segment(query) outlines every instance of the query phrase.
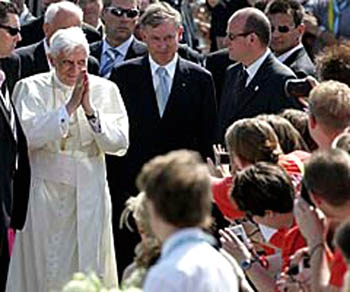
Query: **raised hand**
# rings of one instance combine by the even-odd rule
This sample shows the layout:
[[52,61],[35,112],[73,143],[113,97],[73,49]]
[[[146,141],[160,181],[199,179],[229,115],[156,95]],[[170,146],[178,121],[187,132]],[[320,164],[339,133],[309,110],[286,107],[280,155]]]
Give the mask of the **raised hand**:
[[81,71],[77,78],[75,86],[72,94],[66,106],[67,111],[69,115],[73,114],[76,110],[81,104],[82,102],[83,96],[85,89],[85,81],[84,81],[86,73],[86,71],[84,75],[84,71]]

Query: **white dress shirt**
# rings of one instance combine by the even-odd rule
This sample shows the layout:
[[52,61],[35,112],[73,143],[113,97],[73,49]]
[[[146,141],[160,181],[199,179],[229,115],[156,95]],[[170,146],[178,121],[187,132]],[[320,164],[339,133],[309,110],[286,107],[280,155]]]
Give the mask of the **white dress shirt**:
[[283,63],[287,60],[289,56],[290,56],[296,51],[304,47],[303,46],[300,42],[300,44],[291,49],[277,57],[279,60],[280,61]]
[[[177,63],[178,59],[178,54],[176,53],[173,59],[167,64],[161,67],[165,68],[170,78],[170,82],[168,83],[169,87],[169,91],[170,93],[171,89],[175,73]],[[158,74],[156,74],[158,68],[161,66],[152,59],[151,55],[149,55],[149,59],[151,70],[152,77],[154,89],[158,88],[159,80]]]
[[247,66],[246,70],[249,76],[247,79],[246,83],[246,87],[248,86],[250,82],[254,77],[264,61],[271,52],[271,51],[268,47],[266,51],[266,52],[252,64],[248,67]]
[[[114,61],[113,66],[114,66],[124,61],[125,57],[130,46],[134,39],[134,35],[131,35],[127,40],[118,46],[117,47],[113,47],[107,42],[106,38],[103,40],[102,47],[101,57],[100,68],[104,68],[106,62],[109,62],[108,55],[107,57],[106,51],[111,48],[116,49],[117,49],[118,53],[119,53],[116,57]],[[104,78],[109,78],[110,73]]]

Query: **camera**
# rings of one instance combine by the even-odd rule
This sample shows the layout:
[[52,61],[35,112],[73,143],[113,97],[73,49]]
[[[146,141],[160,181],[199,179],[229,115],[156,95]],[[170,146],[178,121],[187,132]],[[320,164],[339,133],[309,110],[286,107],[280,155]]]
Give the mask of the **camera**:
[[220,153],[220,160],[221,164],[230,164],[230,158],[228,153]]
[[308,97],[310,92],[313,88],[309,81],[305,78],[303,79],[289,79],[285,84],[285,92],[287,96],[298,98],[299,97]]

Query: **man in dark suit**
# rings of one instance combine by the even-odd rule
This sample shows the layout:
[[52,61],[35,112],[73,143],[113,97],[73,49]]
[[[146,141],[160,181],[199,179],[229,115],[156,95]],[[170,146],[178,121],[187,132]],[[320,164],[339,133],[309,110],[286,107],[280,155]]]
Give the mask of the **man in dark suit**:
[[[185,148],[198,151],[205,158],[211,155],[212,144],[215,143],[216,113],[216,106],[213,82],[210,73],[196,64],[185,60],[177,54],[178,44],[183,32],[180,13],[163,1],[149,6],[141,17],[140,22],[144,29],[144,40],[148,47],[149,55],[128,61],[113,69],[110,77],[119,87],[128,113],[130,126],[130,144],[128,152],[124,159],[109,161],[107,171],[111,189],[111,193],[118,190],[123,192],[117,199],[116,203],[122,204],[129,196],[135,194],[135,179],[143,164],[154,156],[166,153],[172,150]],[[129,238],[121,238],[117,233],[116,240],[117,246],[124,241],[129,245]],[[125,260],[117,255],[119,269],[125,267]],[[127,258],[125,245],[121,251],[123,257]],[[115,210],[117,216],[119,211],[117,206]],[[132,258],[132,254],[128,254],[128,259]]]
[[106,39],[93,43],[90,47],[91,53],[100,63],[100,76],[108,78],[113,67],[121,63],[125,60],[131,59],[140,56],[145,55],[147,51],[146,45],[135,38],[133,34],[138,19],[139,13],[137,5],[137,0],[105,0],[102,14],[102,18],[105,24]]
[[19,76],[19,60],[15,58],[8,59],[17,42],[20,41],[18,12],[14,5],[10,2],[1,1],[0,4],[0,108],[0,291],[4,291],[6,282],[9,259],[9,251],[7,233],[9,227],[16,229],[22,229],[25,222],[29,196],[30,176],[30,171],[26,138],[25,137],[14,108],[10,99],[10,95],[14,85]]
[[300,78],[304,78],[308,75],[316,76],[315,67],[302,44],[301,40],[305,30],[305,26],[303,22],[304,16],[304,9],[298,0],[274,0],[267,5],[265,12],[271,24],[272,36],[270,47],[280,61],[292,69],[295,74]]
[[[17,49],[15,52],[20,57],[21,63],[21,78],[23,78],[40,73],[49,71],[51,67],[47,56],[50,44],[50,40],[52,36],[57,30],[74,26],[81,26],[83,18],[83,14],[82,9],[70,2],[66,1],[52,3],[45,12],[45,21],[43,25],[43,29],[45,36],[43,40],[31,45]],[[98,75],[99,65],[97,60],[93,57],[88,57],[88,71],[92,74]]]
[[228,23],[228,47],[230,58],[238,61],[239,63],[233,65],[226,71],[225,82],[219,112],[219,132],[220,140],[222,143],[226,128],[235,121],[242,118],[252,117],[262,113],[276,113],[285,108],[301,108],[301,106],[295,99],[287,97],[284,91],[285,80],[296,77],[293,72],[275,58],[268,48],[271,36],[270,28],[270,24],[266,16],[260,10],[253,8],[244,8],[233,14]]
[[[21,47],[30,45],[36,43],[40,41],[45,37],[43,29],[44,20],[44,16],[41,16],[22,26],[21,27],[21,32],[22,40],[18,43],[17,47]],[[82,28],[84,32],[89,43],[95,42],[101,39],[101,34],[95,29],[90,25],[83,23]],[[47,6],[42,10],[45,12],[50,3],[61,2],[59,1],[55,1],[49,0],[51,1],[44,1]],[[76,1],[71,1],[74,2]]]
[[[90,45],[90,54],[100,62],[100,76],[108,78],[110,75],[112,68],[124,61],[148,54],[146,44],[137,39],[134,35],[135,28],[138,18],[139,13],[137,0],[105,0],[102,14],[102,18],[105,24],[106,39],[96,42]],[[178,52],[180,56],[195,63],[201,64],[202,60],[202,56],[184,44],[180,44]]]

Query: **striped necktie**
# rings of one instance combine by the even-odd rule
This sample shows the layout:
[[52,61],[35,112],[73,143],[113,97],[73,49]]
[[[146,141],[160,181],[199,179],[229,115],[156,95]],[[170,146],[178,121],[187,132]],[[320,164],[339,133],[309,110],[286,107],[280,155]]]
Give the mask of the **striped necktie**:
[[115,64],[116,59],[120,54],[117,49],[113,48],[109,48],[109,49],[105,51],[105,53],[107,57],[106,59],[107,59],[104,65],[100,70],[100,76],[106,78],[108,78]]

